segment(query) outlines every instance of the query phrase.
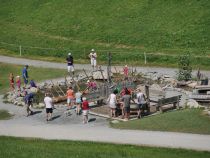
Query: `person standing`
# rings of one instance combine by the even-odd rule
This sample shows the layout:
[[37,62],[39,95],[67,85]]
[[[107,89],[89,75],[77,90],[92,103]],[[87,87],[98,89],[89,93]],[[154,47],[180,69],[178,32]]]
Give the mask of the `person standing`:
[[[25,99],[26,108],[27,114],[27,118],[28,116],[33,114],[33,112],[30,108],[31,105],[32,107],[32,102],[34,95],[33,93],[28,93],[30,94],[26,94],[24,99]],[[25,93],[27,93],[26,91]]]
[[73,104],[74,96],[74,92],[71,86],[70,86],[67,91],[66,94],[67,98],[67,102],[68,110],[70,110]]
[[127,80],[128,78],[129,70],[127,65],[125,65],[124,69],[123,67],[124,80]]
[[16,85],[18,90],[22,89],[21,88],[21,83],[20,76],[16,76]]
[[50,121],[52,119],[53,107],[53,101],[48,92],[47,94],[46,92],[45,96],[44,101],[46,108],[46,121]]
[[97,63],[96,58],[97,58],[97,54],[95,50],[93,49],[91,49],[91,51],[89,55],[90,61],[91,61],[91,65],[93,69],[93,71],[96,67]]
[[127,121],[129,119],[130,115],[130,105],[131,97],[130,93],[126,88],[125,94],[122,98],[124,108],[125,116],[125,120]]
[[9,77],[10,89],[12,92],[14,89],[14,77],[13,73],[10,73]]
[[67,70],[70,75],[71,72],[73,76],[74,74],[74,67],[73,63],[74,65],[73,57],[70,52],[69,54],[68,52],[68,55],[66,59],[67,63]]
[[112,117],[116,117],[116,107],[117,101],[116,97],[117,91],[115,90],[114,89],[113,93],[111,93],[107,101],[108,101],[108,104],[110,108],[110,116]]
[[84,124],[88,123],[88,118],[89,108],[89,104],[86,98],[84,97],[82,98],[83,102],[82,104],[83,118],[83,122]]
[[141,116],[141,112],[143,109],[143,104],[145,103],[146,99],[145,95],[144,94],[141,90],[142,89],[138,89],[137,98],[138,112],[137,111],[138,115],[137,116],[140,120]]
[[28,77],[29,79],[28,72],[28,65],[25,65],[25,66],[22,71],[22,75],[24,82],[24,86],[25,88],[28,83]]
[[76,114],[79,115],[80,114],[82,99],[81,100],[82,94],[79,90],[75,95],[77,107],[76,110]]

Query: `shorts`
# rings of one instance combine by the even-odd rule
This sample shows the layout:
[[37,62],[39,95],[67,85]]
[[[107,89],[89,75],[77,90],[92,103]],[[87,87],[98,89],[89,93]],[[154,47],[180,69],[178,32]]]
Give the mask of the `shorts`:
[[24,83],[27,84],[28,83],[28,79],[24,78],[22,79],[24,79]]
[[53,113],[53,109],[51,108],[46,108],[46,113]]
[[96,64],[96,59],[93,59],[92,57],[91,61],[91,65],[95,67],[97,63]]
[[71,72],[69,71],[74,72],[74,66],[72,65],[68,66],[67,67],[68,72]]
[[124,111],[127,113],[130,113],[130,107],[124,107]]
[[137,104],[138,110],[139,110],[143,109],[143,104]]
[[77,104],[80,104],[81,103],[81,99],[79,98],[77,98],[76,101]]
[[89,111],[90,110],[84,110],[82,111],[84,116],[88,115]]
[[67,98],[67,104],[71,104],[69,103],[73,102],[73,99],[69,98]]

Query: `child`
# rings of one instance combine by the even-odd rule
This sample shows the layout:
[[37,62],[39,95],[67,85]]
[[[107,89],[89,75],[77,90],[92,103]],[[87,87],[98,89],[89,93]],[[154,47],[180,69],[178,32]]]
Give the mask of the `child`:
[[18,89],[19,91],[21,87],[21,83],[20,76],[16,76],[16,85]]
[[88,116],[89,108],[89,104],[85,97],[81,98],[83,99],[82,107],[83,113],[83,121],[84,125],[86,123],[88,123]]
[[10,86],[10,90],[13,91],[14,89],[14,77],[13,73],[10,73],[9,78]]
[[76,110],[76,114],[79,115],[80,113],[80,109],[82,101],[81,96],[82,98],[82,94],[79,90],[75,95],[76,99],[76,106],[77,104]]
[[127,80],[128,78],[129,70],[127,65],[125,65],[125,67],[123,69],[124,76],[124,80]]

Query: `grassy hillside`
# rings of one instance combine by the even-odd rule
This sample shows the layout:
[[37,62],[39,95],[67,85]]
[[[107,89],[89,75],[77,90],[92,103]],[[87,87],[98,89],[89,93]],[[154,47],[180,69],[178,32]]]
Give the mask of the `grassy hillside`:
[[[19,45],[22,45],[22,53],[27,56],[48,56],[56,58],[66,56],[67,52],[71,51],[80,62],[86,62],[88,53],[91,48],[95,48],[98,52],[101,64],[106,61],[106,53],[110,50],[113,54],[113,61],[116,63],[123,63],[127,62],[138,65],[143,64],[144,57],[142,52],[153,53],[148,55],[148,62],[152,65],[165,65],[176,66],[178,55],[190,51],[193,55],[193,61],[194,65],[205,67],[210,65],[210,0],[129,0],[91,0],[87,1],[81,0],[4,0],[0,0],[1,4],[0,11],[0,41],[16,45],[10,45],[0,42],[1,54],[6,54],[10,49],[10,54],[19,54]],[[161,54],[171,54],[176,56],[165,56]],[[202,57],[197,58],[194,55]]]

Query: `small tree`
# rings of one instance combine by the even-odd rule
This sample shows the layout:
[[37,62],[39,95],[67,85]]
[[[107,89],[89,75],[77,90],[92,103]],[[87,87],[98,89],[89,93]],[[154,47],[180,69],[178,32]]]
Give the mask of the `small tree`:
[[179,58],[178,65],[179,66],[178,79],[180,81],[182,80],[187,81],[191,79],[192,78],[192,74],[190,73],[192,73],[192,69],[190,60],[191,58],[190,59],[190,55],[191,54],[187,53],[183,55],[182,54]]

